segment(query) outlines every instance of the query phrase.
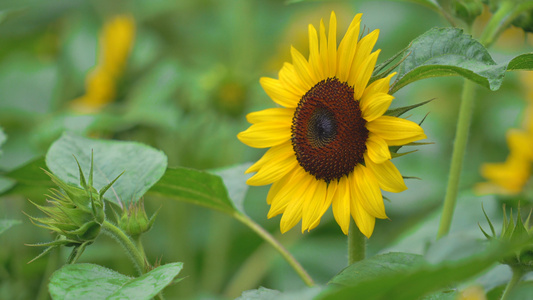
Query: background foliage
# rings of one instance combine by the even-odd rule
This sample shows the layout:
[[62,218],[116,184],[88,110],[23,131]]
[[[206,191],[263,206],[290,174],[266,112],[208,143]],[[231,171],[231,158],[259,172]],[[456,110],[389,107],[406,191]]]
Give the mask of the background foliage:
[[[434,11],[414,3],[389,1],[300,2],[288,5],[283,1],[238,0],[232,1],[37,1],[0,2],[0,125],[3,129],[0,133],[0,192],[5,192],[0,203],[0,299],[46,299],[48,282],[58,279],[57,273],[50,279],[49,261],[64,261],[69,251],[58,251],[27,265],[41,250],[24,244],[48,241],[51,235],[33,226],[23,212],[34,215],[39,213],[26,199],[42,204],[50,179],[38,168],[45,166],[44,156],[52,144],[66,131],[82,136],[138,142],[154,147],[152,158],[176,168],[159,182],[175,185],[156,185],[144,196],[148,215],[162,207],[152,230],[143,236],[149,260],[163,263],[183,262],[179,283],[169,286],[164,293],[171,299],[235,298],[245,291],[263,286],[276,290],[294,292],[305,286],[281,257],[252,231],[223,212],[243,211],[278,238],[297,258],[318,284],[324,285],[346,265],[346,240],[329,212],[318,228],[302,235],[296,228],[283,236],[279,234],[279,218],[266,219],[268,207],[264,199],[269,187],[252,187],[248,190],[230,182],[238,172],[225,169],[229,166],[255,161],[263,152],[238,143],[236,134],[248,127],[244,115],[249,112],[274,106],[257,82],[260,76],[276,77],[283,62],[289,60],[289,45],[293,45],[305,54],[307,50],[307,23],[315,24],[336,10],[342,32],[356,12],[363,12],[363,22],[369,30],[379,28],[381,32],[376,47],[383,49],[378,64],[405,47],[415,38],[431,28],[448,26],[447,21]],[[482,162],[502,162],[508,154],[505,138],[506,130],[522,126],[528,84],[520,72],[507,73],[498,92],[478,87],[475,113],[466,156],[459,199],[449,240],[434,242],[451,154],[462,81],[459,77],[427,79],[413,83],[397,92],[392,107],[404,106],[435,98],[430,104],[409,112],[412,120],[420,120],[429,112],[423,127],[432,144],[420,147],[417,153],[395,159],[395,163],[404,175],[422,178],[406,182],[409,190],[400,194],[385,194],[391,201],[385,203],[390,220],[378,220],[375,232],[368,244],[368,258],[383,252],[400,251],[425,255],[426,260],[438,262],[454,256],[455,250],[476,248],[465,241],[484,238],[476,224],[485,222],[480,203],[494,223],[501,224],[501,199],[493,196],[476,197],[473,193],[473,184],[483,181],[478,170]],[[115,100],[103,109],[89,114],[77,110],[72,101],[85,93],[85,77],[97,63],[100,32],[106,20],[115,14],[131,13],[135,23],[135,41],[126,68],[118,81]],[[170,188],[179,189],[182,168],[209,170],[221,175],[237,208],[228,202],[223,191],[214,188],[219,212],[164,196]],[[134,268],[109,237],[102,236],[86,250],[79,262],[97,264],[117,271],[124,281],[135,274]],[[531,35],[528,40],[520,30],[513,28],[503,34],[490,51],[495,64],[499,66],[519,54],[533,50]],[[511,273],[505,265],[486,271],[474,281],[488,290],[508,282]],[[118,148],[114,153],[135,166],[151,163],[135,159],[142,155]],[[211,180],[219,185],[220,178],[198,171],[197,177],[188,177],[195,185]],[[133,178],[124,184],[131,184],[143,176],[162,176],[162,170],[146,170],[146,174],[123,174]],[[457,264],[451,272],[465,272],[484,263],[475,261],[468,265]],[[58,153],[58,158],[75,167],[71,153]],[[488,19],[485,15],[478,18],[473,28],[478,31]],[[130,190],[123,201],[135,199],[135,191]],[[95,164],[105,167],[106,161],[99,161],[95,148]],[[525,199],[521,206],[528,208],[532,205]],[[255,293],[276,293],[265,289]],[[427,273],[411,274],[414,279]],[[137,184],[140,194],[147,190]]]

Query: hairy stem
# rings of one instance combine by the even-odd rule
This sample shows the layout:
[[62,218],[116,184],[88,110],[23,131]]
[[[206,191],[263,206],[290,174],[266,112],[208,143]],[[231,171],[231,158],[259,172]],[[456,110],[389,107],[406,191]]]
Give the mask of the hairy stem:
[[448,181],[443,210],[437,237],[440,238],[444,236],[449,232],[455,207],[458,189],[464,156],[468,139],[468,136],[474,105],[476,84],[465,79],[463,88],[455,137],[453,148],[452,157]]
[[239,212],[235,212],[233,215],[237,220],[241,222],[247,226],[255,232],[262,238],[278,251],[282,256],[296,272],[304,282],[307,286],[312,287],[315,283],[309,275],[303,268],[295,258],[282,246],[272,235],[251,219],[247,216]]
[[366,250],[366,238],[361,232],[352,219],[351,222],[348,235],[348,266],[354,263],[362,260],[365,258]]
[[508,283],[502,295],[501,300],[506,300],[513,289],[520,281],[524,273],[521,269],[517,268],[512,268],[512,270],[513,274],[511,279]]
[[134,263],[139,275],[142,275],[146,270],[145,258],[144,257],[134,243],[126,233],[125,233],[119,228],[113,224],[107,221],[104,221],[103,226],[104,231],[111,236],[118,242],[121,244],[126,251],[128,255]]

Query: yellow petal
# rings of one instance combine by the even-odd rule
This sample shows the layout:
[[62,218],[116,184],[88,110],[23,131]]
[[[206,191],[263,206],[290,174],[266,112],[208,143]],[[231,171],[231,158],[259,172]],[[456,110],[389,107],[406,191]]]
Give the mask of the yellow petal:
[[336,32],[336,25],[337,25],[335,13],[332,11],[330,18],[328,38],[328,56],[329,70],[329,74],[327,74],[327,77],[335,77],[337,70],[337,55]]
[[[352,21],[343,39],[342,39],[338,49],[338,63],[337,78],[342,82],[347,82],[352,66],[352,62],[357,48],[357,44],[360,26],[360,21],[362,14],[357,14]],[[353,69],[354,73],[359,71],[358,69]]]
[[375,81],[369,85],[368,86],[365,90],[362,96],[361,100],[362,102],[365,97],[372,97],[374,94],[379,93],[388,93],[390,85],[390,80],[395,74],[396,76],[396,72],[393,72],[386,77]]
[[514,156],[520,156],[526,158],[533,159],[533,140],[530,133],[522,130],[512,129],[507,132],[507,143],[511,152],[512,152]]
[[332,200],[332,209],[334,217],[336,221],[339,225],[346,236],[348,233],[350,221],[350,197],[351,195],[349,187],[346,176],[343,176],[338,183],[336,192]]
[[302,216],[302,210],[304,198],[303,200],[300,195],[299,197],[292,200],[287,207],[284,212],[281,219],[280,224],[280,228],[282,234],[288,231],[292,228],[301,220]]
[[294,115],[295,109],[279,108],[270,108],[267,109],[247,114],[247,121],[253,124],[263,122],[277,122],[292,123],[292,119]]
[[291,54],[296,72],[300,78],[306,85],[308,90],[315,85],[318,81],[313,78],[314,76],[311,71],[309,64],[300,52],[291,46]]
[[318,39],[317,32],[313,25],[309,24],[308,28],[309,32],[309,52],[310,50],[309,63],[310,67],[316,79],[324,78],[322,69],[322,63],[320,59],[319,48],[319,44]]
[[366,128],[371,132],[375,133],[386,141],[389,146],[404,145],[419,140],[427,138],[422,128],[417,124],[411,121],[391,116],[382,116],[366,124]]
[[377,163],[381,163],[392,158],[389,148],[385,140],[380,137],[372,132],[370,132],[367,139],[366,143],[367,151],[368,155],[373,162]]
[[293,171],[292,176],[276,195],[271,199],[271,206],[267,218],[271,218],[279,214],[284,212],[289,203],[297,199],[305,192],[312,180],[315,178],[306,173],[303,169],[299,168],[295,168]]
[[312,183],[306,194],[304,197],[305,201],[303,209],[302,226],[302,233],[309,228],[311,224],[322,217],[319,213],[327,200],[327,183],[321,180],[317,180],[313,185]]
[[385,213],[385,209],[382,196],[378,182],[371,171],[365,166],[358,164],[349,178],[352,188],[352,192],[357,199],[357,200],[368,213],[374,217],[383,219],[387,217]]
[[298,164],[297,160],[295,155],[291,155],[287,157],[279,156],[275,157],[265,163],[257,173],[245,182],[249,185],[256,186],[260,186],[269,184],[275,182],[279,180],[288,173],[295,168]]
[[376,93],[371,96],[362,98],[360,102],[361,111],[364,119],[368,122],[372,121],[380,117],[386,112],[394,98],[393,96],[385,93]]
[[262,122],[255,124],[251,125],[246,131],[240,132],[237,136],[240,141],[247,145],[251,147],[258,148],[266,148],[275,146],[280,144],[290,139],[291,137],[291,123],[273,122]]
[[323,21],[321,18],[320,25],[320,58],[322,63],[323,69],[323,73],[324,77],[330,77],[328,53],[328,45],[326,35],[325,26]]
[[282,178],[278,181],[274,182],[268,192],[266,200],[267,204],[271,205],[274,198],[281,191],[283,187],[285,187],[288,183],[294,176],[296,172],[294,169],[288,173]]
[[286,62],[283,66],[279,73],[279,79],[282,83],[284,87],[292,93],[298,96],[298,99],[301,99],[310,88],[304,83],[301,80],[292,64]]
[[289,108],[295,108],[298,104],[300,98],[296,95],[287,90],[280,81],[275,79],[266,77],[262,77],[260,80],[261,85],[265,91],[274,102],[282,106]]
[[245,175],[252,172],[257,172],[262,166],[273,158],[281,156],[285,158],[295,154],[292,147],[291,141],[287,141],[279,145],[272,147],[266,151],[264,155],[256,162],[245,171]]
[[402,176],[398,170],[393,163],[389,160],[382,162],[384,163],[377,164],[375,163],[365,155],[365,162],[366,166],[370,169],[376,178],[378,182],[381,189],[390,192],[398,193],[403,191],[407,189]]
[[374,69],[376,62],[380,52],[378,49],[365,59],[358,67],[354,82],[353,81],[354,91],[354,99],[361,99],[363,93],[366,87]]
[[360,202],[354,197],[351,202],[351,214],[354,219],[356,224],[360,231],[362,233],[368,238],[370,238],[373,232],[375,225],[375,218],[368,213],[362,206]]
[[308,230],[312,230],[313,229],[317,226],[319,225],[321,218],[331,205],[332,201],[333,198],[336,192],[337,186],[337,182],[338,181],[334,180],[327,185],[326,196],[325,200],[322,204],[322,205],[319,209],[318,213],[315,215],[315,219],[313,221],[313,217],[310,217],[310,222]]

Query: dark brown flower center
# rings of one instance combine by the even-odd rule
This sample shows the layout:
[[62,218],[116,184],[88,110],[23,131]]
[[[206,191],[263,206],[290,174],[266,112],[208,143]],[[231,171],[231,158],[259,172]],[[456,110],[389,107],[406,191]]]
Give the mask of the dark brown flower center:
[[366,141],[368,137],[368,131],[365,126],[366,121],[362,116],[358,101],[354,101],[354,89],[346,83],[341,82],[336,78],[329,78],[318,83],[303,96],[296,109],[291,127],[293,148],[300,166],[318,180],[323,180],[328,183],[332,180],[339,179],[343,176],[350,174],[358,163],[363,163],[363,155],[366,150]]

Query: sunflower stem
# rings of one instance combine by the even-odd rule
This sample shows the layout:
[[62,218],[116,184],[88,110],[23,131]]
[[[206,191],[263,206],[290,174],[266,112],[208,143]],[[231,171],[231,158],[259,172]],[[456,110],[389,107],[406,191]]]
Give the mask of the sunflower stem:
[[103,228],[105,232],[114,238],[117,242],[121,244],[128,254],[131,259],[134,263],[137,270],[140,275],[144,274],[146,270],[145,265],[145,259],[144,257],[131,239],[131,238],[118,227],[108,221],[104,221],[102,228]]
[[508,283],[504,291],[500,300],[506,300],[513,289],[520,281],[521,279],[524,274],[523,270],[519,268],[512,268],[512,274],[513,274],[511,279]]
[[451,224],[457,197],[458,188],[466,146],[468,140],[468,136],[474,105],[476,84],[465,79],[462,94],[453,149],[451,163],[442,215],[438,232],[437,238],[440,238],[446,235],[449,231]]
[[353,220],[351,220],[348,236],[348,266],[356,262],[360,261],[364,259],[366,254],[366,238],[361,232],[358,228]]
[[315,285],[314,281],[300,264],[272,235],[251,219],[247,216],[239,212],[235,212],[233,215],[236,219],[251,229],[278,251],[281,255],[289,264],[296,272],[303,281],[309,288]]

